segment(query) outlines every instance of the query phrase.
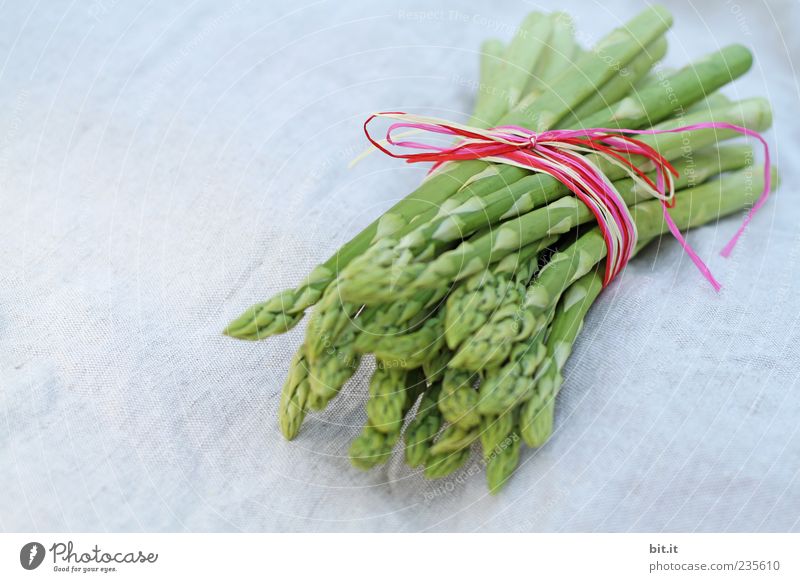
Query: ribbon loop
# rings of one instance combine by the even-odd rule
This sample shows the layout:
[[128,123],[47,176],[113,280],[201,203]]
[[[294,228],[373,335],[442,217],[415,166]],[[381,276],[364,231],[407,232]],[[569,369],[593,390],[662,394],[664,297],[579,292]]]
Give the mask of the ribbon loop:
[[[607,247],[605,286],[623,269],[635,250],[637,239],[635,223],[625,202],[606,175],[585,154],[593,154],[624,171],[643,190],[662,202],[665,221],[670,231],[703,275],[717,291],[721,288],[706,265],[685,240],[667,211],[675,202],[674,181],[679,175],[673,166],[651,146],[631,136],[682,132],[708,128],[729,129],[757,139],[763,144],[765,153],[765,188],[734,236],[723,249],[722,255],[727,257],[757,210],[765,203],[771,189],[770,155],[767,143],[758,132],[734,124],[712,122],[696,124],[665,130],[644,130],[601,128],[570,130],[550,130],[539,133],[519,126],[503,126],[487,129],[472,127],[440,119],[398,112],[382,112],[371,115],[364,123],[365,134],[374,147],[392,157],[405,160],[409,163],[432,162],[431,172],[446,163],[465,160],[479,160],[514,165],[535,172],[548,174],[563,184],[590,209],[596,218]],[[406,129],[461,138],[455,145],[439,146],[413,141],[396,141],[392,134],[397,129]],[[388,129],[384,140],[378,141],[371,136],[368,126],[376,117],[395,120]],[[640,156],[654,165],[656,177],[655,182],[628,156]],[[418,151],[422,153],[396,153],[383,144]]]

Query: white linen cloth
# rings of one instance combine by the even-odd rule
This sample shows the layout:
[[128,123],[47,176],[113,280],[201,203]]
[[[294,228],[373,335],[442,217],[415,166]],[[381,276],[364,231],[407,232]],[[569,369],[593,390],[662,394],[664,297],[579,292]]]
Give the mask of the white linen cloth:
[[6,531],[351,531],[783,531],[800,529],[800,396],[800,253],[798,67],[800,9],[795,1],[665,2],[675,15],[666,66],[679,66],[733,41],[751,46],[757,59],[749,75],[724,90],[732,99],[764,95],[775,105],[775,128],[768,133],[784,185],[753,222],[729,261],[717,256],[742,216],[700,229],[688,238],[725,286],[714,294],[676,243],[668,241],[638,257],[593,307],[568,368],[553,439],[539,451],[525,451],[516,475],[500,496],[488,496],[477,458],[449,479],[430,483],[404,465],[399,453],[385,466],[367,473],[351,468],[346,451],[363,418],[367,373],[363,370],[326,412],[309,416],[297,441],[285,443],[277,430],[276,410],[283,379],[304,329],[254,344],[222,337],[222,327],[244,308],[298,282],[312,267],[419,182],[425,169],[375,155],[349,171],[347,163],[366,146],[360,123],[375,110],[410,110],[461,120],[470,109],[481,41],[493,35],[508,40],[526,11],[564,9],[574,15],[584,46],[646,6],[636,1],[581,2],[574,0],[527,2],[463,0],[396,2],[139,2],[115,1],[30,3],[16,0],[0,7],[0,227],[2,262],[0,290],[0,528]]

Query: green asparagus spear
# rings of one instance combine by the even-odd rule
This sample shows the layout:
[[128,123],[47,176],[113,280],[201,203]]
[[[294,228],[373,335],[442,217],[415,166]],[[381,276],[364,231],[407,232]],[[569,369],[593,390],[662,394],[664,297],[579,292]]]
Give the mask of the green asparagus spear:
[[480,399],[477,409],[482,415],[494,415],[501,414],[524,401],[530,394],[531,381],[537,369],[544,360],[547,353],[545,346],[545,329],[512,348],[508,362],[501,367],[488,370],[480,391]]
[[480,69],[479,80],[473,112],[488,109],[488,102],[491,98],[491,95],[497,91],[496,83],[497,73],[501,69],[502,61],[506,48],[500,39],[488,39],[481,44],[480,57]]
[[469,124],[474,126],[489,127],[504,115],[509,109],[517,104],[543,50],[552,32],[552,21],[542,13],[534,12],[525,18],[505,53],[492,80],[494,90],[476,102],[475,110]]
[[369,386],[369,398],[366,409],[370,425],[380,432],[393,433],[400,430],[405,410],[410,396],[406,382],[407,370],[378,361],[377,367],[373,373]]
[[415,417],[409,424],[405,432],[405,460],[410,467],[414,468],[424,464],[428,458],[434,438],[438,433],[442,424],[442,417],[437,405],[440,389],[440,383],[435,383],[424,393]]
[[337,343],[324,350],[315,360],[306,359],[309,371],[310,389],[315,398],[309,402],[309,407],[315,410],[322,410],[330,400],[337,396],[342,387],[353,375],[360,365],[361,356],[355,349],[355,342],[359,332],[358,328],[351,323],[347,329],[338,339]]
[[435,456],[444,454],[453,453],[469,448],[479,437],[479,432],[477,426],[466,429],[458,425],[448,425],[442,432],[431,447],[430,451],[430,455]]
[[608,107],[622,99],[632,91],[635,83],[645,76],[652,67],[665,56],[667,49],[667,40],[661,36],[649,45],[616,75],[606,82],[602,91],[599,91],[580,104],[572,111],[559,121],[559,126],[566,127],[572,127],[580,124],[582,119]]
[[518,465],[520,456],[521,440],[519,436],[516,432],[512,431],[503,439],[495,452],[486,462],[486,469],[487,485],[491,494],[497,494],[506,483],[511,476]]
[[454,452],[450,452],[435,454],[429,454],[426,460],[424,472],[425,477],[432,479],[442,478],[453,473],[464,465],[470,456],[470,448],[465,448]]
[[390,458],[393,449],[400,437],[400,430],[389,432],[381,431],[370,425],[366,425],[358,436],[352,441],[349,452],[351,463],[356,468],[367,470],[384,463]]
[[292,440],[299,431],[307,410],[307,401],[310,390],[307,365],[304,349],[302,345],[291,362],[288,376],[283,388],[279,408],[279,423],[282,434],[288,440]]
[[[424,390],[425,384],[424,377],[419,370],[411,370],[400,374],[380,374],[377,379],[373,375],[373,381],[381,386],[370,385],[370,397],[367,408],[368,420],[362,431],[351,444],[350,451],[351,464],[356,467],[365,470],[386,462],[389,458],[395,445],[400,439],[402,419],[412,407],[419,394]],[[380,402],[377,406],[369,407],[376,400]],[[399,411],[394,409],[394,405],[400,405]],[[378,366],[376,373],[380,371]]]
[[526,88],[526,93],[532,93],[536,91],[543,92],[555,79],[572,66],[581,52],[574,38],[574,24],[570,16],[563,12],[557,12],[550,15],[553,30],[549,41]]
[[445,371],[442,381],[442,386],[439,397],[438,406],[444,419],[451,424],[464,430],[468,430],[477,427],[481,421],[477,411],[478,393],[473,386],[475,379],[471,373],[450,368]]
[[519,422],[521,436],[530,447],[538,447],[545,443],[552,431],[554,404],[556,395],[562,383],[562,371],[582,326],[585,315],[602,289],[602,274],[598,268],[573,283],[559,302],[547,339],[547,358],[535,374],[529,373],[527,377],[529,383],[535,386],[535,390],[530,390],[530,399],[522,405]]
[[552,90],[539,94],[535,91],[524,98],[505,116],[500,120],[499,125],[521,125],[539,132],[552,127],[580,103],[588,98],[613,77],[619,67],[624,67],[640,53],[642,48],[659,38],[672,25],[672,17],[664,7],[655,6],[646,10],[623,26],[616,29],[602,39],[591,51],[581,54],[573,66],[552,82]]
[[417,330],[405,334],[378,338],[371,345],[370,350],[380,359],[391,361],[404,368],[413,368],[422,366],[425,361],[435,356],[445,347],[444,336],[444,323],[442,314],[437,313],[425,321]]
[[484,460],[487,461],[501,450],[505,439],[512,433],[515,427],[516,421],[515,417],[516,411],[511,410],[499,415],[482,415],[480,429],[480,439]]
[[[489,272],[476,273],[454,289],[447,299],[445,314],[445,337],[447,345],[452,349],[456,348],[487,321],[491,314],[504,303],[516,301],[515,297],[523,297],[527,284],[538,269],[538,254],[546,247],[539,241],[535,244],[523,246],[518,252],[508,255]],[[554,239],[544,239],[545,244]]]
[[447,290],[440,288],[421,292],[401,302],[394,302],[369,309],[374,312],[370,320],[362,326],[362,331],[356,343],[356,349],[364,353],[372,351],[376,344],[412,331],[436,312],[440,305]]

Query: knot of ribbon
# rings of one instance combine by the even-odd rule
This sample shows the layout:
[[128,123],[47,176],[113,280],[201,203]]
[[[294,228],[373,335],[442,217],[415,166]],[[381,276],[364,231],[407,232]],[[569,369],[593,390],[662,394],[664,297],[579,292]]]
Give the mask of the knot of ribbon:
[[[718,292],[721,287],[703,261],[684,239],[668,210],[674,203],[674,179],[680,175],[665,157],[648,144],[631,136],[682,132],[708,128],[729,129],[757,139],[762,143],[765,153],[765,185],[762,193],[731,240],[723,247],[722,256],[728,256],[754,214],[765,202],[771,189],[770,157],[767,143],[758,132],[728,123],[707,122],[669,129],[634,130],[630,129],[596,128],[536,132],[519,126],[511,125],[482,129],[435,118],[399,112],[382,112],[371,115],[364,123],[365,134],[374,147],[394,158],[404,159],[409,163],[432,162],[431,172],[447,162],[477,160],[514,165],[535,172],[547,174],[563,184],[590,209],[596,218],[607,247],[606,270],[603,283],[607,285],[624,267],[636,249],[637,235],[635,223],[628,207],[608,177],[586,153],[621,169],[635,182],[636,186],[662,202],[665,221],[670,231],[703,275]],[[406,129],[461,138],[457,143],[444,146],[400,139],[393,133],[401,129]],[[369,124],[378,117],[394,120],[382,141],[376,140],[369,132]],[[396,153],[386,146],[418,150],[418,153]],[[648,162],[654,167],[655,181],[642,168]],[[635,164],[631,155],[643,160]]]

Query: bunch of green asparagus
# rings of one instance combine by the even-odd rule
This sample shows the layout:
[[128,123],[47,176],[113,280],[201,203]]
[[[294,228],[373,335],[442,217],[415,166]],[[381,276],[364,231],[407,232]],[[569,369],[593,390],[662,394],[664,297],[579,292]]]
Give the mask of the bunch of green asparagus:
[[[499,490],[517,467],[522,443],[540,448],[552,434],[555,405],[567,361],[588,311],[602,289],[606,243],[591,211],[554,178],[509,165],[471,161],[448,164],[427,178],[422,185],[354,237],[296,287],[249,308],[226,328],[226,335],[251,341],[289,331],[313,305],[304,340],[292,362],[280,403],[280,427],[287,440],[296,437],[307,410],[322,411],[355,373],[365,355],[373,353],[376,363],[366,404],[367,422],[350,447],[351,463],[364,470],[385,463],[402,439],[407,463],[432,479],[448,475],[468,461],[473,444],[481,448],[490,492]],[[651,7],[586,50],[576,43],[573,23],[567,15],[533,13],[525,19],[508,45],[494,39],[483,43],[477,99],[469,124],[485,127],[514,123],[537,131],[575,127],[670,128],[705,122],[726,122],[762,132],[772,123],[769,103],[758,98],[732,102],[716,91],[751,68],[752,54],[742,46],[729,46],[669,75],[655,66],[668,48],[664,36],[673,19],[663,7]],[[703,225],[749,206],[763,187],[762,171],[754,167],[750,146],[720,144],[738,135],[730,130],[704,129],[642,137],[675,165],[680,175],[676,182],[676,204],[669,212],[680,229]],[[595,160],[627,203],[638,232],[638,250],[667,232],[660,202],[648,196],[616,166]]]

